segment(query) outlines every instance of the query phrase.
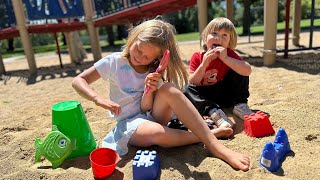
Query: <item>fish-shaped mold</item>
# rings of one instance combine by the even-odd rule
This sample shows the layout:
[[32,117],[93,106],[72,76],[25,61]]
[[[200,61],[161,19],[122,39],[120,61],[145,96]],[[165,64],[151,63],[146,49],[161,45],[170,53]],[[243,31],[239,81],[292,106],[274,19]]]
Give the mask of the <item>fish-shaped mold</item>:
[[48,134],[44,141],[42,143],[40,138],[35,139],[35,162],[40,162],[42,156],[44,157],[52,163],[52,168],[56,168],[60,166],[63,162],[71,153],[74,149],[76,144],[75,140],[71,140],[66,136],[58,130],[57,126],[53,125],[52,127],[52,131]]

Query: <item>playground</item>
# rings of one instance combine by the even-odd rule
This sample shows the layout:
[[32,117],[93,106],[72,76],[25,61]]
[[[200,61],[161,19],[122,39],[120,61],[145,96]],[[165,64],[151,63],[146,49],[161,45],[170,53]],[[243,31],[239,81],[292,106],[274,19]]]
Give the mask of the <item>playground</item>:
[[[276,132],[281,127],[286,130],[293,153],[288,154],[279,170],[274,173],[267,171],[260,167],[259,160],[261,152],[265,144],[274,140],[274,135],[261,138],[253,138],[246,135],[243,130],[243,121],[233,116],[231,112],[227,110],[229,117],[236,122],[234,138],[220,141],[225,145],[235,150],[248,153],[252,159],[249,172],[236,171],[222,161],[211,156],[201,143],[177,148],[168,148],[152,147],[144,149],[156,150],[161,162],[160,179],[228,179],[232,178],[237,179],[318,179],[320,170],[320,137],[319,128],[320,94],[318,89],[320,85],[320,65],[319,61],[320,53],[314,50],[291,53],[288,59],[284,59],[282,54],[276,55],[276,63],[269,67],[263,66],[263,60],[261,50],[263,46],[262,42],[257,41],[257,43],[239,43],[237,50],[253,67],[253,72],[250,78],[250,92],[249,105],[254,110],[259,110],[268,114],[272,125]],[[81,98],[71,87],[71,82],[75,76],[93,64],[92,55],[88,53],[88,57],[81,66],[72,65],[68,55],[62,55],[65,67],[61,70],[55,54],[47,54],[43,56],[37,56],[39,69],[38,75],[30,76],[25,58],[4,60],[9,74],[1,76],[0,95],[1,122],[0,127],[1,148],[0,172],[5,179],[93,179],[89,158],[83,157],[67,160],[58,169],[52,169],[50,161],[45,160],[40,163],[34,163],[34,140],[38,137],[44,138],[51,130],[52,106],[59,102],[69,100],[77,100],[81,103],[93,133],[100,146],[102,138],[115,126],[115,121],[107,117],[104,109],[98,108],[92,103]],[[133,158],[138,148],[130,147],[129,153],[122,157],[111,179],[132,179],[132,164]],[[191,52],[198,50],[199,46],[198,42],[179,43],[182,56],[187,65]],[[108,87],[101,81],[93,86],[98,92],[106,96],[108,95]],[[112,51],[107,51],[102,53],[103,57]],[[239,42],[247,40],[240,38]],[[307,39],[302,35],[301,39]]]

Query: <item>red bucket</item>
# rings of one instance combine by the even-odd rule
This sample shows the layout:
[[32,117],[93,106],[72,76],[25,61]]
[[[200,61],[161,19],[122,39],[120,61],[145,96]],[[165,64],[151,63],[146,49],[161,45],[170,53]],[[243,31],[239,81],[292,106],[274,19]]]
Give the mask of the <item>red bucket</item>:
[[90,153],[90,160],[93,173],[95,178],[98,179],[103,179],[111,175],[115,169],[116,166],[119,160],[119,156],[116,151],[113,150],[108,148],[97,148]]

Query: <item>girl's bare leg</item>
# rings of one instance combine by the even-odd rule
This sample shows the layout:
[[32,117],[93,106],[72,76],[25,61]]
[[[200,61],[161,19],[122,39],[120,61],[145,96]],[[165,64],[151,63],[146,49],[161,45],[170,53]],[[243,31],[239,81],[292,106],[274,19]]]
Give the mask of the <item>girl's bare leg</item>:
[[[168,128],[167,126],[160,125],[159,123],[151,122],[152,121],[141,124],[134,133],[129,142],[132,145],[143,147],[147,147],[153,145],[158,145],[164,147],[174,147],[192,144],[201,142],[200,139],[191,132],[182,130]],[[227,137],[231,136],[234,131],[230,128],[218,128],[211,130],[211,133],[218,138]]]
[[219,142],[216,137],[212,134],[206,124],[203,120],[201,116],[193,105],[184,95],[184,94],[170,83],[166,83],[159,89],[157,93],[154,101],[154,105],[152,113],[153,117],[161,124],[166,125],[170,118],[172,111],[176,114],[179,120],[195,134],[206,146],[211,153],[217,157],[229,163],[232,167],[246,171],[249,169],[250,161],[249,156],[245,155],[235,152],[229,149]]

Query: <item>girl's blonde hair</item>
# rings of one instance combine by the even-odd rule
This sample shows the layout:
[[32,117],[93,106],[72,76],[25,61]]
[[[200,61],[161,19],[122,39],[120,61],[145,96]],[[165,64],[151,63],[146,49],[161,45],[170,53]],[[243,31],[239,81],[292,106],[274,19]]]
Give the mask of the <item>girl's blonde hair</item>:
[[188,80],[188,74],[180,56],[179,49],[176,42],[175,37],[176,32],[174,27],[170,24],[161,20],[155,19],[149,20],[144,22],[137,26],[129,30],[128,38],[127,39],[127,43],[123,46],[122,55],[124,57],[130,58],[130,48],[136,40],[140,40],[142,42],[151,44],[157,46],[161,48],[161,53],[158,58],[153,61],[149,66],[150,72],[154,72],[159,64],[163,54],[167,48],[170,52],[169,62],[168,66],[163,73],[165,81],[171,82],[177,86],[181,89],[187,84]]
[[235,49],[237,45],[237,38],[238,36],[235,30],[234,24],[228,19],[223,17],[219,17],[214,19],[206,26],[201,35],[201,40],[200,45],[206,52],[208,49],[207,45],[206,47],[207,36],[217,30],[219,30],[224,29],[230,33],[230,41],[228,47],[232,49]]

